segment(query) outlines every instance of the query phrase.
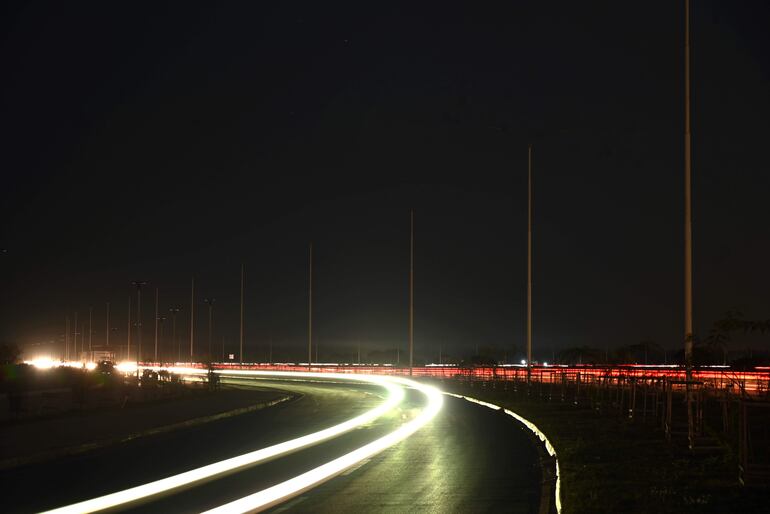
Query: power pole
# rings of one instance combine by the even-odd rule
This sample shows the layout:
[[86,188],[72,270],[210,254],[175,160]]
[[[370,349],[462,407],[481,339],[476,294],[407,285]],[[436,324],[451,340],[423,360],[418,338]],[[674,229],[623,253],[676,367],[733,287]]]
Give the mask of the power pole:
[[190,362],[193,363],[194,347],[194,309],[195,305],[194,298],[194,278],[193,276],[191,286],[191,303],[190,326]]
[[245,275],[245,268],[242,263],[241,270],[240,309],[240,339],[239,358],[239,362],[243,364],[243,354],[244,332],[244,297]]
[[311,366],[312,358],[312,254],[313,246],[310,242],[309,251],[309,283],[308,308],[309,306],[308,315],[308,368],[312,367]]
[[533,210],[532,202],[533,198],[532,175],[532,145],[530,144],[528,148],[528,213],[527,244],[527,325],[526,329],[527,343],[527,371],[528,381],[531,374],[532,360],[532,232]]
[[158,360],[158,332],[159,316],[158,307],[159,293],[159,289],[157,286],[155,289],[155,310],[154,343],[154,363],[160,362]]
[[409,375],[411,376],[413,372],[413,324],[414,320],[413,311],[413,305],[414,265],[414,211],[410,209],[410,264],[409,287]]

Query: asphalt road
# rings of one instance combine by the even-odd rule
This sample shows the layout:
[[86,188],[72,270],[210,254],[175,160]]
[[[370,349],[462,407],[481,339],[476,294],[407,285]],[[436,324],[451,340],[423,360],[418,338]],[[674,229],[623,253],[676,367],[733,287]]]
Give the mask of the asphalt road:
[[[302,495],[274,508],[273,512],[490,512],[537,512],[540,491],[537,455],[526,432],[508,416],[447,396],[444,408],[431,423],[407,439],[359,466]],[[32,512],[68,504],[136,485],[313,432],[354,417],[380,403],[381,388],[366,385],[260,381],[260,385],[303,394],[302,398],[276,407],[167,434],[154,436],[57,462],[23,468],[0,474],[3,491],[3,512]],[[292,477],[353,450],[389,432],[424,405],[423,396],[409,391],[400,411],[327,442],[135,507],[130,512],[198,512],[242,497]]]

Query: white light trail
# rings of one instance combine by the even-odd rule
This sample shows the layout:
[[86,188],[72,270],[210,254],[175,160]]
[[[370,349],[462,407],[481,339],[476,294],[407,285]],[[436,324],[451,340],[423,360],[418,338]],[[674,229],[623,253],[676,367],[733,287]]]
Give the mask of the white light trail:
[[49,369],[55,366],[59,365],[59,363],[50,358],[46,357],[41,357],[31,360],[24,361],[25,364],[31,365],[39,369]]
[[[95,512],[123,505],[193,484],[250,466],[311,446],[330,439],[375,420],[400,404],[404,397],[404,391],[397,382],[380,376],[327,373],[256,371],[242,370],[228,370],[221,373],[225,375],[257,376],[320,378],[365,382],[384,387],[388,392],[387,399],[375,408],[347,421],[317,432],[268,447],[142,485],[52,510],[47,512],[61,514]],[[192,374],[206,373],[207,370],[189,368]]]
[[443,397],[441,391],[433,387],[400,377],[390,377],[389,380],[414,388],[424,394],[428,400],[427,406],[418,416],[387,435],[351,452],[289,480],[208,511],[203,514],[230,514],[261,511],[275,505],[312,488],[336,476],[366,459],[407,438],[434,418],[443,407]]

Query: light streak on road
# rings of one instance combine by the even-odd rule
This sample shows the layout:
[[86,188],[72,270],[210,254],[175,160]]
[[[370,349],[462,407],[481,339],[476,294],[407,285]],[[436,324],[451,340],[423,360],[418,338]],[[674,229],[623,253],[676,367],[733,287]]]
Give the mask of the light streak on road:
[[390,377],[391,381],[416,389],[427,397],[428,403],[418,416],[387,435],[329,462],[281,483],[208,511],[204,514],[230,514],[261,511],[273,506],[312,488],[340,474],[346,470],[407,438],[425,425],[435,417],[443,406],[443,397],[441,391],[433,387],[400,377]]
[[[384,387],[389,392],[386,400],[375,408],[347,421],[317,432],[268,447],[145,484],[49,511],[56,514],[94,512],[121,506],[229,473],[320,443],[371,422],[385,414],[400,404],[404,397],[403,382],[380,376],[300,372],[279,372],[236,370],[228,370],[225,375],[278,377],[283,378],[320,378],[364,382]],[[193,368],[191,372],[198,375],[207,371]]]

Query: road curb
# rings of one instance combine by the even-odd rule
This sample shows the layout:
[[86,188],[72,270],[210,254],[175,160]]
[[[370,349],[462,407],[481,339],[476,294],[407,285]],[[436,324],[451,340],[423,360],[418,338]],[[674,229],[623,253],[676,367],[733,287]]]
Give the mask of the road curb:
[[249,406],[207,416],[200,417],[184,421],[133,433],[126,436],[117,437],[84,444],[66,447],[22,457],[17,457],[6,459],[0,461],[0,471],[7,470],[26,465],[39,463],[58,458],[76,455],[118,444],[128,442],[140,438],[169,432],[180,429],[192,427],[215,421],[261,410],[295,399],[297,395],[290,394],[271,400],[257,403]]

